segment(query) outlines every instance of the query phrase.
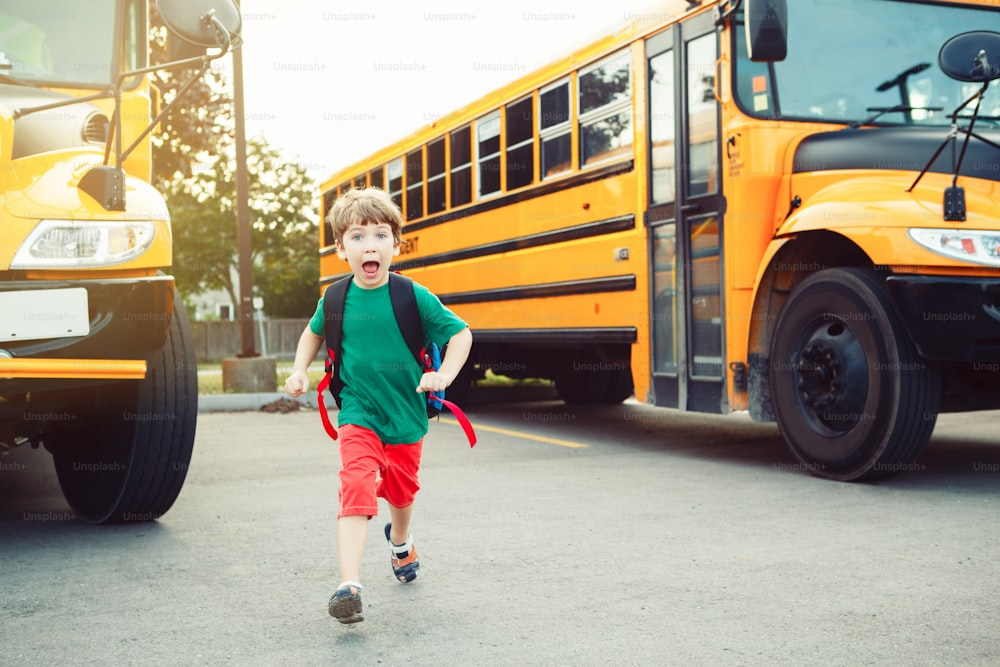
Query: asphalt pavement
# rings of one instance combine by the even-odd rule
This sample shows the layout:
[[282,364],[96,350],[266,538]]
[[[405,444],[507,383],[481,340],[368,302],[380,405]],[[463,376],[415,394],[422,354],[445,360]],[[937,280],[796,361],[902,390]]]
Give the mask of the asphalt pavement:
[[446,417],[430,425],[413,528],[422,568],[416,583],[402,585],[392,579],[380,516],[371,522],[362,569],[366,621],[343,627],[326,614],[326,601],[336,584],[337,453],[312,409],[270,415],[256,408],[286,398],[278,393],[232,397],[206,397],[187,483],[173,508],[156,522],[121,526],[87,526],[66,510],[45,453],[21,447],[3,458],[0,493],[0,665],[380,665],[593,666],[996,667],[1000,662],[996,631],[1000,624],[1000,522],[1000,449],[994,432],[1000,412],[945,416],[918,469],[875,484],[844,484],[818,480],[798,470],[772,424],[754,424],[744,415],[707,417],[638,405],[574,408],[539,394],[521,402],[469,404],[480,442],[470,450],[459,427]]

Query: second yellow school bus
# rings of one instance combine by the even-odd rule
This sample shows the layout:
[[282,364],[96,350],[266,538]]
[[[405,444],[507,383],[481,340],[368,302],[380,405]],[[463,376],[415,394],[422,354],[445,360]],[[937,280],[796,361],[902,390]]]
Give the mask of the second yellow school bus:
[[[631,395],[658,406],[713,413],[747,410],[756,421],[774,420],[805,470],[840,481],[874,478],[908,469],[931,435],[938,412],[997,408],[1000,399],[1000,96],[991,81],[1000,76],[1000,35],[980,28],[1000,24],[996,2],[872,0],[833,3],[826,0],[691,2],[660,2],[646,15],[332,175],[323,186],[324,213],[340,193],[352,187],[379,186],[392,194],[407,220],[397,268],[428,287],[471,325],[475,338],[471,370],[553,378],[562,399],[575,403],[615,403]],[[346,273],[327,224],[320,234],[321,288]]]

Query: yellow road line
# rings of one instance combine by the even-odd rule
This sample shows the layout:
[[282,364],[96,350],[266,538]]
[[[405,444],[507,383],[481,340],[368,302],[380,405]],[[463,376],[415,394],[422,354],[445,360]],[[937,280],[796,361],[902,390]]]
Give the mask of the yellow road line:
[[[532,434],[496,427],[494,427],[478,424],[473,426],[476,431],[486,431],[506,435],[523,439],[530,440],[572,448],[587,448],[587,444]],[[446,418],[438,418],[441,422],[453,425],[460,425],[457,421]]]

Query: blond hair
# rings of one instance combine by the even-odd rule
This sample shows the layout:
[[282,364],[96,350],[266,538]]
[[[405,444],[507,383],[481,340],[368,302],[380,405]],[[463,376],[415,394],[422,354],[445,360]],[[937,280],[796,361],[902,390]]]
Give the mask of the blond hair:
[[394,240],[398,244],[401,240],[402,216],[400,209],[384,190],[374,187],[354,188],[345,192],[336,200],[327,216],[327,222],[332,225],[334,238],[338,244],[342,244],[344,235],[351,225],[386,224],[390,226]]

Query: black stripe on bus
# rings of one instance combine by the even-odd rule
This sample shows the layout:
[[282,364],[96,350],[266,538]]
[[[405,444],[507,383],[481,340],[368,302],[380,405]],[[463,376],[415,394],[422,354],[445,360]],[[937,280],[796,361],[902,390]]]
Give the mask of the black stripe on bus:
[[479,343],[488,342],[519,343],[517,342],[555,344],[559,345],[583,343],[602,343],[631,344],[637,342],[637,327],[594,327],[592,328],[568,328],[534,329],[521,328],[513,329],[476,329],[472,330],[474,340]]
[[[466,259],[479,258],[510,251],[531,248],[588,237],[627,231],[635,228],[635,215],[629,214],[623,216],[500,241],[405,261],[400,261],[392,263],[392,269],[400,271]],[[320,277],[320,285],[330,284],[347,273],[342,273],[337,275]]]
[[636,277],[633,273],[628,275],[614,276],[520,286],[451,293],[438,295],[443,304],[463,304],[538,298],[622,291],[634,291],[636,287]]
[[588,237],[625,231],[635,228],[635,217],[633,213],[619,217],[568,227],[462,249],[454,251],[439,253],[411,260],[395,262],[392,266],[399,270],[428,266],[466,259],[479,258],[506,252],[531,248]]

